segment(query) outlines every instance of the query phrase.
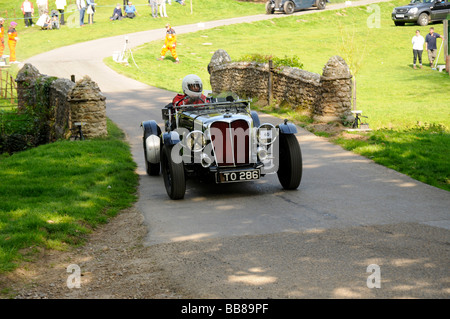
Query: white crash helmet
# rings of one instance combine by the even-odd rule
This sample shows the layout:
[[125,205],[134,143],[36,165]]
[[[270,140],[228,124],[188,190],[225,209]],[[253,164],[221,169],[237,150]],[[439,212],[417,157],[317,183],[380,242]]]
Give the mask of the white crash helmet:
[[202,84],[200,77],[194,74],[190,74],[186,76],[185,76],[182,82],[182,89],[184,93],[193,98],[197,98],[201,96],[203,87]]

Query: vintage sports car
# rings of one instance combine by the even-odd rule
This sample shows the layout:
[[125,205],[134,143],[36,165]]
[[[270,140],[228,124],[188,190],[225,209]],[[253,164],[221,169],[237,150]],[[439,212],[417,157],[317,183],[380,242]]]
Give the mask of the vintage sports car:
[[259,118],[256,112],[250,110],[250,101],[229,96],[225,98],[209,98],[209,103],[182,106],[173,108],[171,103],[162,109],[162,117],[165,122],[164,133],[154,119],[140,123],[143,130],[143,144],[147,175],[159,175],[162,170],[166,191],[171,199],[184,199],[187,178],[201,178],[219,184],[226,183],[255,181],[269,173],[276,173],[283,188],[289,190],[298,188],[302,177],[302,156],[300,146],[295,135],[297,128],[286,120],[277,126],[267,123],[260,124]]

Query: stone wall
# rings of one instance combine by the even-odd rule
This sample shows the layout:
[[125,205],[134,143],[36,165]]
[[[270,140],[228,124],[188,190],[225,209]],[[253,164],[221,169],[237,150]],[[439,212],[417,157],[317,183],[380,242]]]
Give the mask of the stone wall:
[[49,127],[48,142],[58,139],[70,137],[72,133],[71,129],[75,128],[74,123],[79,122],[85,123],[82,125],[83,135],[87,138],[103,136],[107,135],[106,120],[106,98],[101,92],[97,84],[87,76],[75,83],[70,80],[42,75],[32,64],[25,64],[23,68],[19,71],[16,79],[17,85],[18,101],[19,109],[27,108],[38,109],[36,108],[44,109],[49,114],[46,125]]
[[233,92],[241,96],[257,98],[261,101],[274,101],[278,103],[287,103],[294,108],[300,108],[309,112],[314,119],[321,122],[338,121],[353,118],[351,110],[352,77],[346,63],[340,56],[332,56],[325,66],[321,75],[296,68],[286,67],[270,69],[269,64],[260,64],[252,62],[232,62],[225,50],[218,50],[214,54],[208,66],[212,91],[216,94],[223,92]]

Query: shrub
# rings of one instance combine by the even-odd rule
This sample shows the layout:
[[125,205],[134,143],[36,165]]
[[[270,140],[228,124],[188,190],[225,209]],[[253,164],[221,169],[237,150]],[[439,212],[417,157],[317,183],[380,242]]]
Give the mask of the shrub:
[[289,67],[295,67],[301,69],[303,68],[303,64],[300,60],[298,56],[295,55],[292,57],[285,56],[284,58],[281,58],[270,55],[252,54],[242,56],[239,60],[240,61],[252,62],[261,63],[269,63],[269,59],[273,61],[273,65],[275,68],[284,66]]

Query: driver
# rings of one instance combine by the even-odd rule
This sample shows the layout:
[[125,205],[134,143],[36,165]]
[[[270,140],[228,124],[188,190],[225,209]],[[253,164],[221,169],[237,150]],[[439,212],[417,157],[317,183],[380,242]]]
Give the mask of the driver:
[[177,94],[174,98],[172,102],[173,107],[177,108],[176,107],[181,105],[194,104],[203,104],[208,102],[206,96],[202,94],[203,87],[201,79],[197,75],[193,74],[188,74],[190,75],[186,75],[182,81],[182,86],[183,94]]

